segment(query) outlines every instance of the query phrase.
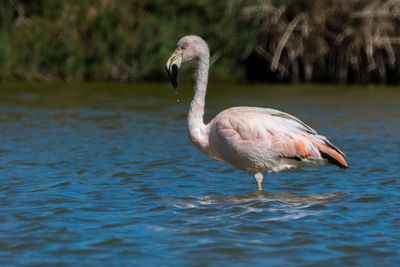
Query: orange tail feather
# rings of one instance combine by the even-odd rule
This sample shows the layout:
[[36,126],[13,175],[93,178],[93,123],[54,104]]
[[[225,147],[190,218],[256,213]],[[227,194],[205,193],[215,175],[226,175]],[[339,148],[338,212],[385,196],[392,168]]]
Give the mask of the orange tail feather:
[[322,157],[332,163],[340,167],[341,168],[348,168],[348,165],[343,156],[342,152],[338,150],[335,149],[335,147],[327,145],[328,144],[316,144],[320,152]]

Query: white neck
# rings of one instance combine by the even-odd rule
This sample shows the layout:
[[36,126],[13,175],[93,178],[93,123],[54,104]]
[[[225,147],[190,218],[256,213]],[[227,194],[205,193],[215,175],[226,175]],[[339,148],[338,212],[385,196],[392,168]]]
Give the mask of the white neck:
[[188,116],[188,126],[189,134],[190,138],[195,145],[201,149],[205,148],[208,144],[208,137],[206,131],[206,126],[203,121],[204,110],[205,104],[205,99],[208,79],[209,61],[210,56],[208,51],[204,54],[198,60],[198,66],[195,86],[194,89],[194,95],[190,105]]

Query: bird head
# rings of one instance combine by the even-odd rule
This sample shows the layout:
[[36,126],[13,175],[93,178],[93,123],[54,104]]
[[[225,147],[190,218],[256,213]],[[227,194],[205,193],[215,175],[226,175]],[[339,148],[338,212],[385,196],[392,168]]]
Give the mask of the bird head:
[[166,64],[166,69],[171,83],[176,90],[177,88],[177,79],[178,71],[182,63],[188,62],[193,60],[197,60],[205,57],[209,58],[209,50],[207,45],[205,41],[201,37],[193,35],[189,35],[182,38],[178,41],[177,46],[174,52],[168,60]]

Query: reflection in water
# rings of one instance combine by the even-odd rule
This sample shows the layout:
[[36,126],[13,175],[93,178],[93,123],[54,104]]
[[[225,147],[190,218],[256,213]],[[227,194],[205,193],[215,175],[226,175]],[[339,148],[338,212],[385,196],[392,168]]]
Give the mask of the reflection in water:
[[296,205],[315,204],[321,204],[338,202],[346,199],[349,196],[344,192],[337,192],[321,194],[310,194],[288,193],[290,192],[282,193],[273,193],[263,192],[261,193],[255,192],[257,199],[263,198],[274,201],[278,201],[282,202]]
[[[228,204],[229,203],[233,204],[246,203],[254,201],[266,202],[273,201],[278,201],[284,203],[295,205],[326,204],[338,202],[343,201],[350,196],[344,192],[323,193],[319,194],[302,194],[298,193],[282,192],[278,193],[276,192],[256,191],[247,196],[219,196],[209,197],[211,196],[201,197],[198,201],[199,204],[204,205],[220,204],[224,203]],[[191,207],[193,208],[197,206],[191,204],[187,204],[189,205],[185,207]]]
[[343,171],[333,167],[301,169],[267,176],[264,185],[266,192],[254,192],[254,180],[246,174],[227,165],[208,158],[192,146],[187,136],[186,115],[192,89],[183,85],[178,102],[169,85],[56,85],[13,85],[1,84],[0,101],[0,264],[5,265],[103,265],[185,265],[214,266],[235,264],[269,266],[314,265],[393,265],[400,261],[400,205],[400,191],[398,153],[395,145],[399,143],[400,122],[399,118],[400,90],[355,88],[344,90],[335,87],[227,86],[210,85],[207,100],[207,119],[228,107],[244,105],[269,107],[287,111],[328,136],[347,153],[351,169]]

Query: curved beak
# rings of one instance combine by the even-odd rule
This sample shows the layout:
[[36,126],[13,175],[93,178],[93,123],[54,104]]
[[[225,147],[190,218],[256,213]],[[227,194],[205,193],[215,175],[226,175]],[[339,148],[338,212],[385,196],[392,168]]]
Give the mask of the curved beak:
[[177,88],[177,79],[178,71],[181,65],[182,59],[182,51],[177,49],[174,52],[168,60],[166,64],[166,69],[171,83],[176,90]]

